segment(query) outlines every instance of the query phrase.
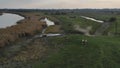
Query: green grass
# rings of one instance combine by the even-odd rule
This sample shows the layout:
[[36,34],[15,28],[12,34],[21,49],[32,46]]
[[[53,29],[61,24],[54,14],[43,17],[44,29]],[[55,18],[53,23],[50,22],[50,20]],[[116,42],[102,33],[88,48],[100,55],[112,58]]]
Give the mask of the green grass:
[[108,21],[110,21],[108,20],[112,17],[116,17],[118,19],[114,22],[113,22],[111,26],[106,30],[104,34],[108,34],[109,33],[114,34],[115,32],[115,28],[116,22],[118,27],[117,28],[117,33],[120,33],[120,26],[119,28],[120,24],[120,15],[118,14],[113,14],[105,13],[107,14],[100,13],[102,14],[98,13],[93,13],[95,14],[90,13],[88,14],[83,14],[83,15],[94,18],[99,20]]
[[80,15],[72,15],[76,17],[74,18],[70,18],[73,16],[71,15],[56,15],[55,17],[59,19],[62,23],[63,30],[65,30],[65,32],[75,31],[74,26],[74,25],[78,25],[82,28],[86,29],[88,27],[92,27],[92,30],[91,28],[90,33],[92,33],[93,34],[96,30],[99,26],[100,27],[101,24],[90,20],[86,20],[86,19],[80,17]]
[[[34,56],[34,59],[30,59],[30,63],[28,60],[26,64],[22,64],[27,66],[32,65],[32,68],[120,68],[120,44],[119,40],[120,40],[119,36],[115,37],[116,36],[105,36],[93,37],[89,37],[77,34],[67,34],[67,33],[74,31],[75,31],[74,26],[74,25],[78,25],[83,28],[85,28],[89,26],[93,26],[92,27],[91,33],[94,33],[97,28],[99,28],[100,24],[92,21],[81,18],[80,17],[80,13],[79,15],[75,14],[68,14],[66,15],[54,15],[48,16],[49,19],[53,21],[60,21],[60,25],[54,26],[49,27],[46,31],[46,33],[62,33],[58,30],[63,29],[66,34],[67,35],[63,36],[55,37],[51,37],[41,38],[30,43],[29,44],[33,43],[31,48],[25,49],[26,52],[23,53],[21,52],[17,54],[19,60],[19,56],[22,56],[28,59],[32,56]],[[111,17],[113,17],[113,16],[117,18],[118,28],[118,33],[120,30],[120,19],[119,15],[113,15],[105,14],[107,15],[101,14],[87,14],[84,16],[87,16],[102,20],[107,20]],[[115,31],[115,23],[114,23],[106,30],[106,34],[108,32],[114,33]],[[83,39],[87,39],[88,41],[87,45],[85,46],[83,45],[81,41]],[[5,60],[6,62],[6,59],[1,58],[1,60]],[[71,18],[71,16],[75,16],[75,18]],[[39,13],[37,13],[36,16],[39,16]],[[63,28],[58,28],[58,26],[60,26]],[[45,51],[42,50],[46,49],[45,50]],[[34,54],[31,53],[33,52]],[[40,58],[38,57],[41,56]],[[43,13],[42,15],[44,15]]]
[[[120,54],[120,41],[119,43],[120,38],[117,36],[118,37],[112,36],[108,36],[90,37],[85,36],[81,35],[74,34],[70,35],[69,35],[61,37],[52,37],[48,38],[49,44],[50,44],[56,48],[56,50],[55,52],[51,52],[48,57],[43,60],[40,60],[33,64],[33,68],[120,68],[120,58],[119,60]],[[65,29],[65,32],[74,31],[73,25],[78,24],[76,25],[80,25],[82,28],[86,28],[88,26],[93,26],[92,32],[93,32],[101,25],[97,23],[92,21],[81,18],[75,14],[76,18],[70,18],[71,15],[56,15],[55,17],[59,19],[62,23],[61,24],[64,31]],[[94,18],[102,20],[107,20],[114,15],[97,15],[95,16],[93,15]],[[114,34],[115,23],[114,23],[108,28],[107,32],[113,32]],[[87,45],[85,47],[81,42],[82,39],[87,39],[88,41]],[[119,25],[119,17],[117,16],[118,20],[117,18],[118,27]],[[118,28],[119,31],[119,27]]]
[[113,23],[108,29],[107,32],[113,33],[113,35],[116,31],[116,22],[117,24],[117,33],[120,33],[120,26],[119,28],[120,24],[120,17],[118,16],[116,16],[117,20],[114,22]]
[[[104,33],[104,35],[109,35],[107,34],[114,35],[115,33],[115,26],[116,22],[118,23],[117,32],[119,36],[120,32],[120,26],[119,28],[120,24],[120,15],[115,13],[109,13],[105,12],[107,13],[102,12],[98,13],[100,12],[85,12],[81,13],[77,12],[79,13],[75,12],[76,13],[68,13],[64,15],[53,15],[55,14],[51,15],[49,15],[54,17],[61,21],[62,29],[63,27],[64,32],[69,33],[70,32],[74,32],[75,31],[73,25],[77,24],[78,25],[83,28],[85,28],[89,26],[92,26],[92,30],[90,32],[91,34],[95,34],[93,33],[97,30],[96,29],[100,27],[100,24],[90,20],[85,20],[87,19],[80,18],[80,16],[86,16],[91,17],[96,19],[106,21],[110,21],[108,20],[112,17],[116,17],[117,19],[115,23],[114,21],[113,23]],[[74,17],[74,16],[77,18],[71,18],[69,17]]]
[[[41,60],[33,64],[33,68],[119,68],[120,66],[120,58],[119,60],[120,54],[120,41],[119,43],[120,38],[114,37],[89,37],[78,35],[67,35],[69,36],[57,37],[52,38],[52,37],[48,39],[51,43],[53,45],[60,48],[58,49],[60,50],[56,50],[56,52],[52,52],[45,60]],[[88,40],[88,44],[85,46],[81,44],[81,40],[83,39],[87,39]]]

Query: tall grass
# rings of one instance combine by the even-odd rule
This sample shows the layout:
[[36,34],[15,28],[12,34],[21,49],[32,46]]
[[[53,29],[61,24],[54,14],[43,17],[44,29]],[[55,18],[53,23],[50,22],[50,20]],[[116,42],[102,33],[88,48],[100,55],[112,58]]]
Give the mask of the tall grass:
[[19,21],[19,24],[11,26],[12,27],[3,28],[5,29],[0,29],[0,47],[5,47],[3,46],[8,45],[12,42],[16,41],[18,39],[29,36],[33,36],[36,32],[40,32],[42,29],[43,27],[41,26],[46,24],[39,21],[40,16],[39,18],[39,16],[35,16],[35,14],[31,14],[27,13],[27,14],[24,13],[23,15],[27,17],[30,17],[28,18],[27,18],[21,21]]

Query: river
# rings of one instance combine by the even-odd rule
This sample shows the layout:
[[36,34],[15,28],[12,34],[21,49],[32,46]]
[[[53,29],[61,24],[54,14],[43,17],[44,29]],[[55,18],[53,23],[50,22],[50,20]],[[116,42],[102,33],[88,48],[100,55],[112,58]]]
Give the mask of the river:
[[38,37],[43,37],[56,36],[61,36],[63,34],[56,33],[58,34],[54,34],[48,33],[50,34],[45,34],[46,29],[51,26],[55,25],[55,23],[47,18],[45,18],[39,21],[44,22],[45,22],[47,26],[46,28],[42,30],[42,34],[40,35],[36,35],[35,38]]
[[17,21],[21,20],[25,18],[21,16],[16,14],[8,13],[2,13],[4,14],[0,15],[0,28],[4,28],[14,25],[18,24],[15,22],[19,22]]
[[90,17],[82,16],[81,17],[83,18],[94,21],[100,23],[104,23],[104,21],[98,20]]

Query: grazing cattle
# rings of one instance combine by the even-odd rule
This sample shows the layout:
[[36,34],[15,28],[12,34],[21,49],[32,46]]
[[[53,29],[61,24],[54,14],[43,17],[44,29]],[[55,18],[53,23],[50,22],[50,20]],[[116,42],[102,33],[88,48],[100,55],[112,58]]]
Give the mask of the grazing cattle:
[[82,45],[86,46],[88,42],[88,40],[84,39],[82,39]]

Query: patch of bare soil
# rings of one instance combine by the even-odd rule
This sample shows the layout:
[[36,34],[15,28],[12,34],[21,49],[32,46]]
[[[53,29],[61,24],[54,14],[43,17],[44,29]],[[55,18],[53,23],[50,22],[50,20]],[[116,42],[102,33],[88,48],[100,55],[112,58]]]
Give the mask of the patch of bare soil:
[[82,32],[83,34],[87,36],[91,36],[90,34],[90,30],[93,28],[90,26],[89,26],[85,29],[82,28],[78,25],[74,25],[75,30]]

